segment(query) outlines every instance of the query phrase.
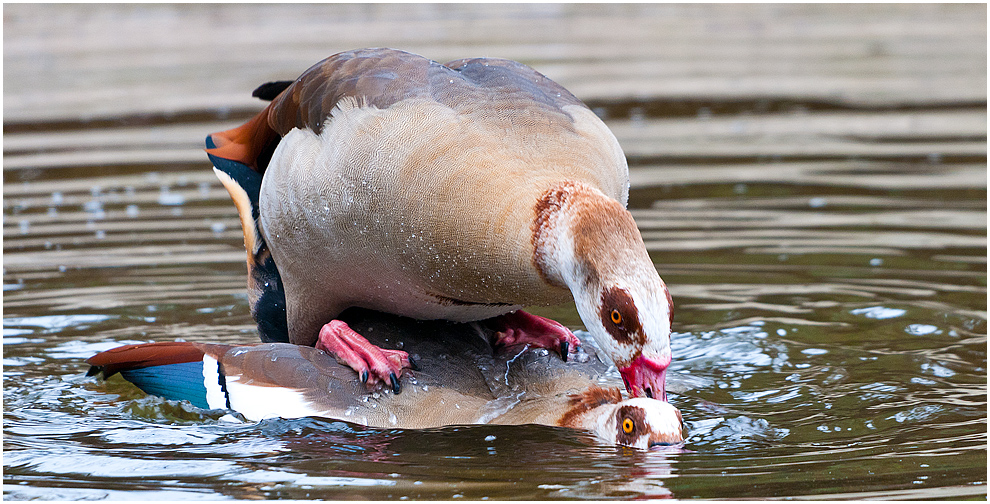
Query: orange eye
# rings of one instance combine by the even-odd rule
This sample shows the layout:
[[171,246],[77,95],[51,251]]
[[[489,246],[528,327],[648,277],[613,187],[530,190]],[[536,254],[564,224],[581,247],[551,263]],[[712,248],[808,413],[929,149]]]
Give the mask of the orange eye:
[[611,320],[614,324],[618,325],[622,323],[622,317],[620,313],[617,309],[613,309],[610,316]]
[[629,434],[633,432],[634,427],[634,423],[631,419],[627,418],[623,420],[622,428],[624,433]]

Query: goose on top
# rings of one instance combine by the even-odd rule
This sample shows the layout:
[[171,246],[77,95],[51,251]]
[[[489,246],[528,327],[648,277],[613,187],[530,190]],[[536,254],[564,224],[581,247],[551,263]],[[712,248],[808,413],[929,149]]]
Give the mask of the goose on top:
[[421,319],[485,322],[499,331],[500,344],[528,343],[558,351],[564,359],[579,341],[562,324],[521,311],[524,306],[557,304],[572,297],[585,326],[619,369],[630,393],[664,399],[664,373],[670,362],[671,298],[649,257],[631,214],[626,209],[629,171],[620,145],[601,120],[567,90],[523,64],[497,58],[462,59],[444,64],[392,49],[364,49],[336,54],[314,65],[294,81],[269,83],[254,93],[273,102],[245,125],[207,137],[207,151],[240,212],[247,247],[252,310],[265,341],[286,341],[325,349],[356,370],[363,380],[388,382],[398,393],[402,370],[411,365],[404,351],[376,347],[337,318],[348,307],[359,307]]

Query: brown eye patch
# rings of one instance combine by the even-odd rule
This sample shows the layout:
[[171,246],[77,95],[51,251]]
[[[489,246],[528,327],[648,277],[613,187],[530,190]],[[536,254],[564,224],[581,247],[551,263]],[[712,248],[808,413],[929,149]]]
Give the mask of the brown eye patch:
[[634,445],[637,438],[646,433],[645,430],[645,411],[639,407],[631,406],[622,406],[616,414],[617,434],[617,440],[619,444],[630,446]]
[[617,342],[626,344],[636,342],[643,344],[645,339],[638,315],[638,311],[630,294],[624,289],[617,287],[612,287],[602,292],[600,318],[606,330]]

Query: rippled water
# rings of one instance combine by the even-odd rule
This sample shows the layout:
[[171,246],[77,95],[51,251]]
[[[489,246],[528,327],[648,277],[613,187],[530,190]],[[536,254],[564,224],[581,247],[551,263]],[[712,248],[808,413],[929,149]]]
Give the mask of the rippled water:
[[[122,343],[179,340],[256,342],[244,291],[244,254],[237,214],[199,149],[204,135],[237,124],[251,114],[250,107],[123,115],[110,120],[4,120],[3,259],[4,499],[429,498],[509,499],[676,497],[874,497],[931,498],[985,496],[987,468],[987,188],[985,95],[904,105],[862,104],[793,95],[739,101],[721,96],[627,100],[587,93],[589,105],[607,120],[629,157],[632,185],[629,205],[676,304],[670,400],[683,412],[690,436],[682,447],[644,452],[595,445],[587,434],[547,427],[468,426],[421,431],[373,430],[320,418],[231,425],[215,413],[145,395],[117,377],[103,384],[85,376],[84,358]],[[534,311],[581,329],[572,304]],[[27,65],[5,51],[5,66]]]

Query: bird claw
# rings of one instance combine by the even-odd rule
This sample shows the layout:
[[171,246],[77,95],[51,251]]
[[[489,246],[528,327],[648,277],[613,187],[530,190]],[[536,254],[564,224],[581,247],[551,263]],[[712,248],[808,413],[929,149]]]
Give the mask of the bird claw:
[[407,352],[399,350],[383,349],[374,345],[341,321],[333,320],[321,329],[316,347],[329,353],[339,362],[355,370],[360,381],[367,386],[381,382],[390,387],[397,395],[401,390],[400,378],[403,370],[407,368],[418,369],[418,365],[410,360]]
[[571,331],[561,324],[550,319],[533,315],[520,310],[515,312],[503,315],[492,319],[496,331],[493,337],[493,346],[497,348],[521,344],[528,344],[533,347],[544,348],[557,351],[563,361],[567,362],[569,353],[580,348],[580,341]]
[[401,386],[399,381],[394,372],[389,375],[390,383],[393,390],[394,394],[399,394],[401,391]]

